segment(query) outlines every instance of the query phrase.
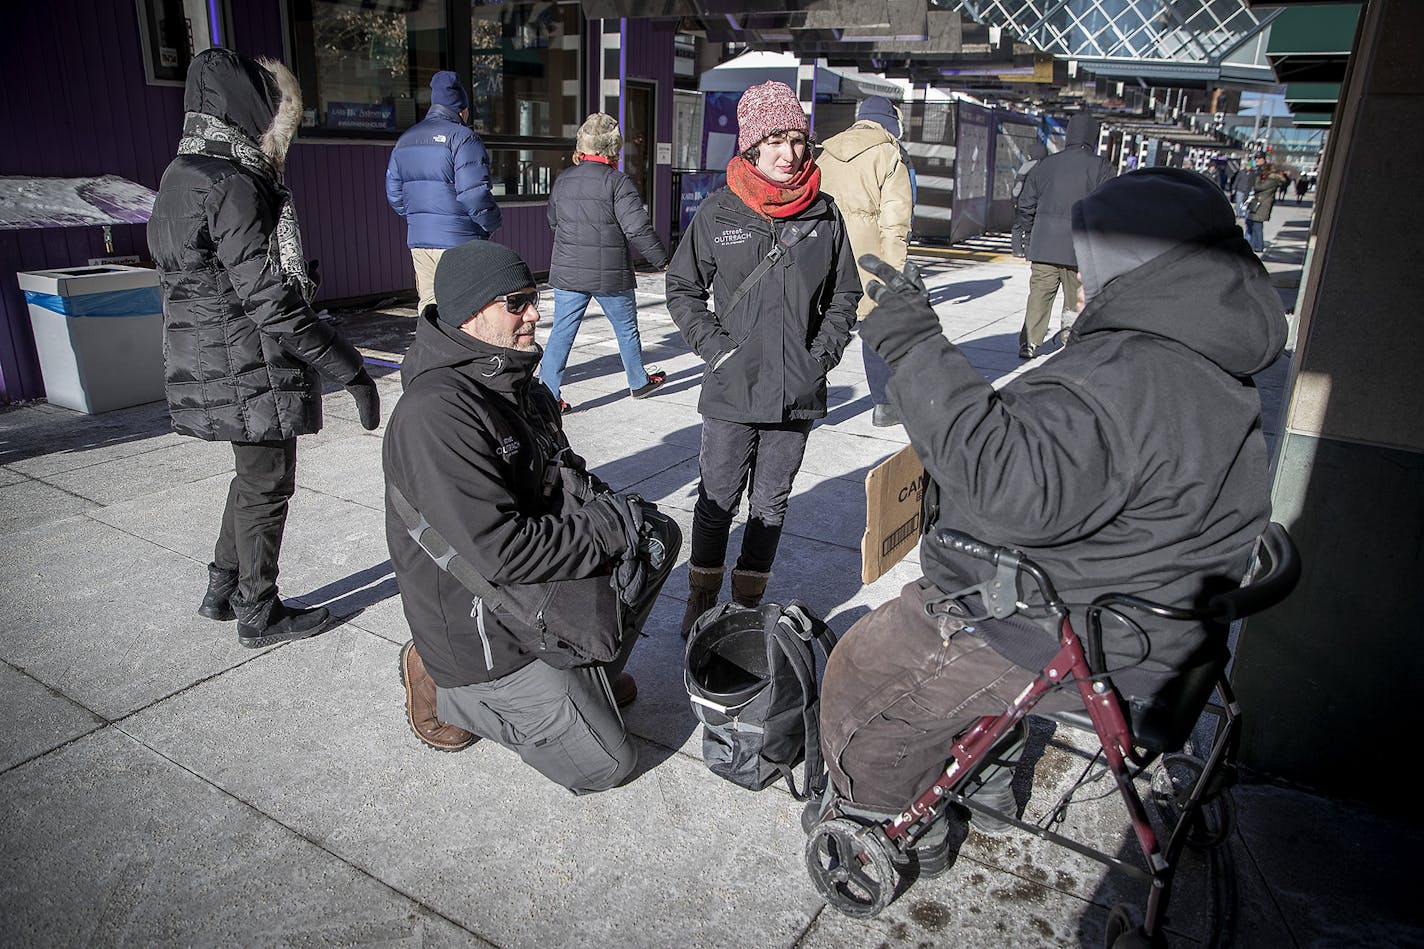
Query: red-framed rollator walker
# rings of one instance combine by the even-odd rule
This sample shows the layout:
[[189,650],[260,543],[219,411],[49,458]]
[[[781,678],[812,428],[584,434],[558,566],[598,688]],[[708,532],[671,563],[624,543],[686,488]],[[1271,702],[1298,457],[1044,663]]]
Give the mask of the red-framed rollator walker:
[[[1158,946],[1164,943],[1164,922],[1175,869],[1185,846],[1206,850],[1223,842],[1230,829],[1229,797],[1223,794],[1234,781],[1241,712],[1225,673],[1230,654],[1225,633],[1231,622],[1275,605],[1289,594],[1301,576],[1298,554],[1285,528],[1272,522],[1257,542],[1255,577],[1241,587],[1211,598],[1204,609],[1181,609],[1126,594],[1105,593],[1084,610],[1087,643],[1075,632],[1068,609],[1045,572],[1014,548],[989,546],[953,530],[939,530],[926,539],[992,564],[1017,596],[1021,580],[1032,580],[1059,627],[1059,648],[1052,660],[1003,715],[982,717],[953,743],[946,770],[892,821],[875,823],[842,814],[833,793],[809,805],[802,819],[807,831],[806,862],[813,883],[830,906],[852,917],[875,916],[908,887],[911,846],[953,802],[1007,823],[1150,883],[1148,901],[1139,926],[1136,909],[1119,904],[1109,915],[1105,942],[1108,947]],[[1038,825],[989,808],[962,793],[996,748],[1049,690],[1076,686],[1084,708],[1046,716],[1054,721],[1094,733],[1102,746],[1082,774]],[[1220,632],[1220,650],[1176,678],[1165,701],[1145,707],[1124,703],[1103,667],[1101,617],[1105,611],[1130,624],[1132,613],[1214,624]],[[1076,790],[1088,782],[1097,762],[1104,762],[1119,790],[1144,861],[1141,867],[1051,831],[1045,826],[1061,816]],[[1202,758],[1178,753],[1206,710],[1216,715],[1214,735]],[[1165,839],[1155,830],[1135,781],[1156,762],[1149,796],[1166,830]],[[1220,704],[1206,704],[1214,691]]]

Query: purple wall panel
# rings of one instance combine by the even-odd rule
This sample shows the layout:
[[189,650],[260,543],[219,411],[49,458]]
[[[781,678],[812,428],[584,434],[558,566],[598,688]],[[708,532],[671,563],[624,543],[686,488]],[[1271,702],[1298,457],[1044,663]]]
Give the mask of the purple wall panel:
[[[679,21],[675,19],[631,19],[627,21],[626,40],[626,67],[628,79],[651,79],[656,82],[657,98],[655,109],[655,142],[672,142],[674,126],[674,34]],[[654,165],[654,222],[658,235],[666,247],[670,237],[673,217],[671,165]]]
[[[146,83],[135,7],[131,0],[51,0],[45,3],[9,4],[0,38],[0,87],[8,91],[0,105],[0,128],[11,130],[0,146],[0,174],[67,177],[112,174],[155,188],[176,147],[182,114],[182,88]],[[44,393],[26,305],[15,277],[16,271],[71,266],[105,253],[100,228],[0,231],[0,402],[37,397]],[[114,227],[115,253],[147,255],[145,230],[137,225]]]

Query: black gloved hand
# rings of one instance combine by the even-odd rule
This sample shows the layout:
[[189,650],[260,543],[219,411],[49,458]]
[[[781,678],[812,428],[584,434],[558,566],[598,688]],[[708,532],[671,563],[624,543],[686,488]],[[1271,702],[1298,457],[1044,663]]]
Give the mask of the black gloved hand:
[[345,385],[345,389],[351,394],[357,406],[360,423],[365,430],[374,431],[380,423],[380,403],[378,391],[374,382],[364,366],[355,378]]
[[876,305],[861,323],[861,335],[886,362],[893,364],[906,354],[917,344],[941,334],[941,325],[928,300],[928,292],[915,264],[907,261],[903,272],[898,272],[886,262],[873,255],[864,255],[859,258],[859,265],[883,281],[871,281],[866,290]]
[[643,500],[635,494],[604,494],[595,501],[606,503],[620,522],[623,533],[624,547],[613,567],[613,573],[610,581],[625,604],[632,605],[641,597],[647,578],[647,563],[640,555],[643,526]]

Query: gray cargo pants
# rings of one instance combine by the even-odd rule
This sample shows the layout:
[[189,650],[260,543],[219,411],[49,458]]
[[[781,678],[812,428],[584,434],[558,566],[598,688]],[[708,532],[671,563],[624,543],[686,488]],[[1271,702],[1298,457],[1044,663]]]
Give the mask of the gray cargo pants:
[[539,660],[496,680],[449,689],[437,687],[437,718],[509,748],[544,776],[579,795],[610,789],[625,781],[637,764],[637,750],[630,740],[612,694],[611,683],[624,669],[661,589],[681,550],[681,535],[674,522],[668,521],[662,538],[667,548],[661,569],[651,574],[640,598],[631,608],[633,616],[620,654],[607,664],[559,670]]
[[492,682],[474,684],[452,689],[437,688],[437,718],[509,748],[544,776],[579,795],[613,788],[627,778],[637,764],[637,751],[629,739],[608,685],[621,671],[638,637],[632,634],[618,659],[606,666],[590,666],[559,670],[538,660]]

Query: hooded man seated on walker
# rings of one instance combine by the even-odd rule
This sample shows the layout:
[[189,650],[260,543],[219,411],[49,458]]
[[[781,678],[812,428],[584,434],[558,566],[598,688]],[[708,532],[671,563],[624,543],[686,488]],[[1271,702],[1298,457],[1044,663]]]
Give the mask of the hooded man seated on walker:
[[[1119,591],[1182,607],[1202,607],[1212,595],[1237,586],[1270,513],[1268,455],[1252,378],[1281,353],[1287,330],[1281,301],[1238,227],[1227,199],[1203,176],[1177,169],[1151,167],[1110,180],[1073,206],[1072,233],[1085,297],[1069,348],[996,391],[945,336],[913,262],[900,273],[872,257],[861,260],[880,280],[867,288],[878,305],[863,322],[862,336],[891,366],[890,393],[939,499],[925,530],[955,528],[992,545],[1017,547],[1044,569],[1074,613],[1104,592]],[[961,596],[927,613],[927,602],[976,587],[993,568],[940,545],[922,546],[923,577],[856,623],[832,653],[823,685],[820,738],[841,812],[870,819],[891,819],[945,768],[953,740],[980,716],[1002,714],[1056,652],[1056,630],[1028,589],[1017,613],[1005,620],[964,621],[984,611],[977,596]],[[1104,615],[1104,660],[1116,690],[1133,703],[1151,702],[1179,670],[1225,649],[1226,628],[1142,616],[1144,636]],[[977,801],[1006,814],[1019,813],[1011,784],[1025,735],[1021,722],[970,791]],[[916,845],[922,876],[948,868],[948,820],[940,820]],[[1082,707],[1075,687],[1047,692],[1036,712]],[[973,830],[992,833],[1009,827],[975,813]]]

